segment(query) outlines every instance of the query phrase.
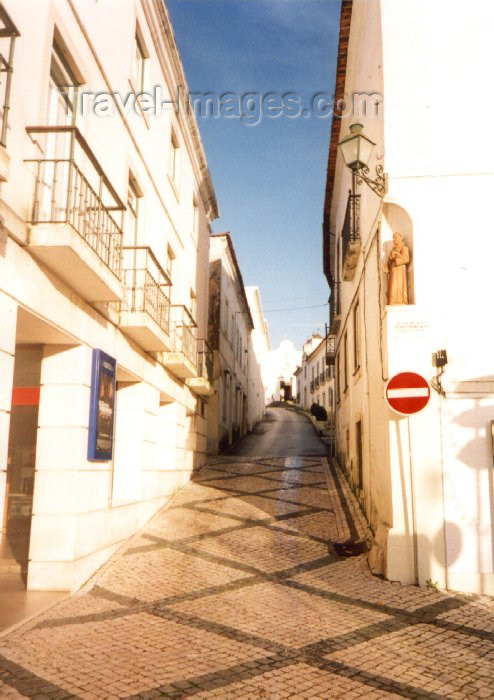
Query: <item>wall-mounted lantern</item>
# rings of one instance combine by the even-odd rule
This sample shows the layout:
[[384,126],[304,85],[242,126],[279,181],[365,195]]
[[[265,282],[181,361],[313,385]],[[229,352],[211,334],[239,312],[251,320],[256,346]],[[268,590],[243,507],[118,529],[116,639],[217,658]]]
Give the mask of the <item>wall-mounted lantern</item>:
[[363,127],[360,123],[355,123],[350,126],[350,133],[338,143],[346,166],[352,171],[352,186],[353,194],[356,193],[357,186],[362,181],[366,183],[379,197],[383,197],[387,190],[387,178],[381,165],[376,166],[376,174],[375,179],[369,178],[369,169],[368,164],[375,143],[370,140],[363,132]]

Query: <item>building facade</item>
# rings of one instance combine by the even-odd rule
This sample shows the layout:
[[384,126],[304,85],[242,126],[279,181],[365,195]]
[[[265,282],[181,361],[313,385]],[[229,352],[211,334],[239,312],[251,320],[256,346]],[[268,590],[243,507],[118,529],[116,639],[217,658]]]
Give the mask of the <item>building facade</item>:
[[79,3],[44,0],[34,5],[28,0],[6,1],[1,8],[3,55],[10,57],[3,100],[3,128],[0,149],[0,357],[2,372],[0,403],[0,511],[3,519],[1,553],[26,567],[28,589],[76,589],[185,482],[206,457],[209,354],[206,343],[210,221],[218,216],[216,201],[194,116],[174,105],[178,88],[187,85],[166,8],[162,1]]
[[334,419],[334,371],[333,336],[322,338],[319,334],[315,334],[303,345],[302,362],[295,374],[297,381],[297,403],[308,412],[314,403],[325,408],[327,412],[329,421]]
[[208,427],[208,454],[219,454],[248,433],[256,411],[250,412],[249,405],[252,401],[251,380],[254,379],[254,390],[257,391],[260,383],[260,369],[253,353],[249,351],[252,346],[251,334],[254,324],[230,233],[222,233],[211,236],[210,259],[208,340],[213,353],[213,381],[214,393],[210,400]]
[[[480,66],[490,59],[486,32],[493,20],[493,4],[479,0],[466,9],[459,3],[394,0],[343,0],[335,99],[337,113],[332,124],[324,220],[324,267],[331,289],[331,332],[336,335],[336,400],[338,457],[361,501],[377,538],[370,559],[374,570],[406,583],[433,581],[443,588],[494,594],[493,464],[494,374],[490,349],[494,334],[480,302],[493,296],[491,266],[494,255],[493,238],[486,233],[487,204],[494,180],[489,149],[474,149],[458,115],[451,115],[450,96],[459,82],[467,85],[471,95],[483,92]],[[407,417],[392,411],[385,402],[386,381],[400,372],[415,372],[430,382],[431,397],[423,412]],[[375,145],[368,161],[368,170],[359,169],[355,183],[338,147],[354,122],[363,125],[363,132]],[[489,95],[482,108],[487,114],[494,98]],[[461,53],[455,37],[461,37]]]
[[253,322],[253,329],[250,336],[248,351],[249,366],[248,429],[252,430],[257,422],[261,420],[264,414],[266,405],[267,360],[270,349],[270,344],[268,327],[264,316],[259,288],[254,286],[246,286],[245,290]]
[[266,388],[266,398],[267,402],[291,400],[296,400],[296,383],[293,374],[296,368],[300,365],[302,352],[296,349],[292,341],[284,339],[276,349],[270,351],[266,363],[266,375],[267,379]]

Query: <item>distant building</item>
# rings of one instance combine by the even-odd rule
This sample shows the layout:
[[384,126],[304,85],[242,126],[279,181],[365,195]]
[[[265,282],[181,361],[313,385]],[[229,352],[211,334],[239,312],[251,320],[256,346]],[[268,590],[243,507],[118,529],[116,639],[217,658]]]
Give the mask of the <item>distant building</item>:
[[[188,110],[160,109],[152,114],[143,92],[162,86],[161,99],[171,101],[186,82],[165,3],[150,0],[91,3],[5,1],[1,6],[2,108],[0,115],[0,487],[1,557],[25,569],[28,589],[76,589],[131,535],[141,527],[205,460],[207,403],[211,388],[205,363],[210,222],[219,214],[196,121]],[[117,97],[126,95],[128,110],[123,108]]]
[[[331,289],[331,331],[336,337],[336,398],[338,455],[377,537],[370,561],[374,571],[406,583],[434,581],[442,588],[494,595],[494,502],[493,473],[494,375],[492,352],[494,333],[488,310],[494,295],[494,241],[490,228],[493,186],[492,147],[475,147],[463,114],[451,110],[451,98],[460,83],[467,86],[469,95],[483,95],[481,115],[490,114],[494,105],[492,91],[486,91],[483,67],[491,61],[490,29],[494,20],[492,2],[455,3],[439,0],[433,2],[342,0],[335,102],[342,108],[332,122],[324,219],[324,267]],[[421,374],[430,384],[430,399],[423,411],[409,417],[389,409],[385,399],[387,380],[402,372]],[[375,146],[348,154],[347,162],[359,168],[355,182],[338,146],[357,122]],[[406,380],[388,395],[405,414],[410,399],[427,396],[429,391]]]
[[[247,433],[260,411],[258,406],[249,413],[249,396],[251,389],[257,393],[260,389],[260,369],[253,353],[248,351],[252,347],[251,334],[254,324],[230,233],[222,233],[211,236],[210,262],[208,340],[213,353],[213,377],[214,395],[210,398],[208,426],[208,454],[214,454],[223,451]],[[249,382],[249,374],[254,380],[253,390]]]
[[267,365],[268,356],[270,351],[270,344],[268,328],[263,312],[259,287],[247,286],[245,290],[254,325],[250,338],[249,347],[249,410],[248,427],[250,431],[263,416],[266,404],[266,386],[268,379],[267,374],[268,370]]
[[296,368],[300,363],[302,353],[296,349],[292,341],[285,339],[280,343],[279,347],[269,353],[266,363],[267,370],[266,374],[268,378],[266,389],[267,402],[275,401],[292,400],[296,399],[296,386],[293,374]]
[[309,410],[314,403],[324,407],[330,418],[334,419],[334,356],[332,351],[334,338],[330,336],[323,338],[319,334],[315,334],[304,344],[301,364],[295,374],[297,381],[297,401],[305,410]]

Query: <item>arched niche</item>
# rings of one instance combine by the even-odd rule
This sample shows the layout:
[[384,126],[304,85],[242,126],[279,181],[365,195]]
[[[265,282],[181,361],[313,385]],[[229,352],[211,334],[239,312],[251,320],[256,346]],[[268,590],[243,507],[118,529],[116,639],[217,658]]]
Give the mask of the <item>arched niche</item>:
[[[396,203],[390,202],[386,202],[383,206],[383,216],[381,228],[382,258],[381,270],[386,263],[393,244],[393,234],[397,232],[402,234],[410,254],[410,262],[407,268],[408,302],[415,305],[414,273],[414,254],[413,225],[411,217],[405,209]],[[382,287],[384,296],[384,304],[386,304],[387,296],[387,275],[382,271],[383,279],[383,283]]]

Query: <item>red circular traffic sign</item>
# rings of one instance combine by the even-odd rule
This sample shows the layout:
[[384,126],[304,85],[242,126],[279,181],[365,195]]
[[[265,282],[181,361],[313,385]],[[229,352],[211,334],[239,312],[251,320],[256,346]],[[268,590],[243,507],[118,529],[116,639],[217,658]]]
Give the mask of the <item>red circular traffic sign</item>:
[[388,380],[385,390],[385,396],[388,406],[394,411],[405,416],[417,413],[426,407],[430,398],[430,388],[429,384],[425,378],[418,374],[413,372],[401,372]]

